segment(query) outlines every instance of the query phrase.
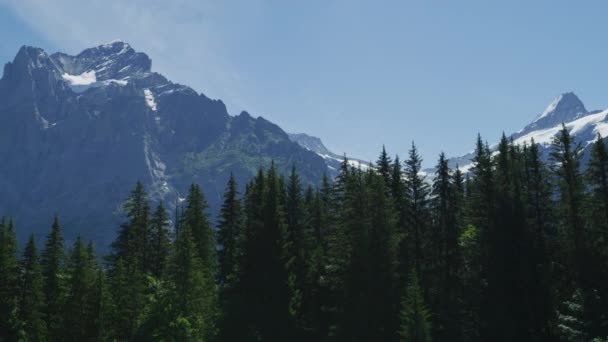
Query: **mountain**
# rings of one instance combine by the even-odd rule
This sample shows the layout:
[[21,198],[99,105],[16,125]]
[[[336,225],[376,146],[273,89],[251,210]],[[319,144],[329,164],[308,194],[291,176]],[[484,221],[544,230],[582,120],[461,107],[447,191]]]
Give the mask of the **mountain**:
[[292,141],[297,143],[306,149],[315,153],[324,159],[330,171],[330,175],[336,175],[343,160],[347,157],[348,162],[352,167],[366,169],[369,167],[370,162],[366,162],[360,159],[348,157],[347,154],[339,155],[330,151],[323,143],[320,138],[303,133],[288,133],[289,139]]
[[[573,92],[567,92],[558,96],[548,105],[544,111],[537,115],[535,119],[521,130],[510,135],[515,143],[521,145],[525,143],[529,144],[532,139],[540,145],[540,153],[547,160],[552,139],[562,128],[562,122],[573,136],[576,141],[581,143],[583,149],[583,162],[587,161],[590,145],[597,138],[597,134],[601,134],[604,138],[608,137],[608,110],[600,110],[588,111],[581,100]],[[472,165],[470,160],[474,157],[472,152],[462,156],[449,159],[450,167],[458,166],[464,171],[468,171]],[[489,146],[492,150],[496,150],[497,144]],[[424,171],[431,172],[434,170],[430,169]]]
[[184,198],[189,185],[193,182],[199,183],[204,190],[213,213],[218,210],[226,181],[232,171],[242,187],[259,167],[268,167],[273,160],[279,172],[286,174],[294,164],[306,183],[318,183],[324,173],[331,171],[324,158],[292,141],[280,127],[261,117],[254,117],[246,112],[231,117],[222,101],[211,99],[187,86],[174,83],[152,70],[152,61],[146,54],[136,51],[124,41],[114,42],[87,49],[74,56],[63,53],[48,54],[40,48],[25,46],[20,49],[13,61],[6,64],[0,84],[0,214],[15,217],[21,242],[29,232],[35,232],[38,238],[44,237],[50,226],[54,214],[60,215],[68,241],[78,234],[95,240],[100,249],[106,248],[113,237],[121,219],[120,206],[137,180],[143,182],[153,202],[163,201],[171,209]]

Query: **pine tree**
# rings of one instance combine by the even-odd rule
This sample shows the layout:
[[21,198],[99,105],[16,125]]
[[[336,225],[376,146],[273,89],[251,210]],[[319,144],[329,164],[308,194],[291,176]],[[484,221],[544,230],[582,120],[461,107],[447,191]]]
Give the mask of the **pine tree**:
[[382,177],[385,183],[387,191],[390,191],[392,185],[393,169],[391,162],[391,158],[387,154],[384,144],[381,153],[377,162],[376,163],[376,167],[377,171]]
[[431,336],[431,331],[430,314],[424,302],[423,294],[419,284],[418,277],[415,270],[412,270],[409,279],[406,294],[402,302],[401,321],[400,334],[402,341],[413,342],[425,342],[432,341]]
[[197,184],[192,184],[186,199],[186,207],[181,215],[180,234],[187,228],[197,251],[200,262],[196,261],[196,265],[200,268],[197,272],[201,271],[201,277],[205,280],[203,284],[206,296],[204,312],[205,318],[205,330],[211,336],[215,334],[218,311],[218,293],[214,280],[217,274],[217,264],[214,234],[208,219],[208,215],[206,212],[208,206],[204,195]]
[[149,205],[143,185],[138,182],[123,206],[127,219],[121,226],[118,235],[111,245],[112,251],[108,258],[109,274],[109,291],[113,303],[109,320],[113,329],[114,337],[123,340],[131,339],[135,334],[142,319],[142,315],[147,309],[148,299],[145,293],[147,286],[146,272],[152,268],[149,262],[149,249],[147,245],[149,241]]
[[323,290],[321,286],[321,277],[323,266],[324,254],[323,233],[328,222],[326,206],[322,199],[321,192],[313,190],[313,187],[309,185],[304,196],[304,220],[310,236],[309,257],[307,261],[307,269],[305,291],[303,301],[303,318],[305,334],[305,339],[312,340],[319,340],[323,334],[324,317],[321,307]]
[[529,233],[528,242],[530,250],[530,255],[527,264],[530,279],[527,298],[529,302],[529,316],[531,327],[531,334],[538,340],[552,340],[551,324],[554,319],[553,296],[554,289],[551,283],[551,257],[549,253],[549,248],[553,243],[553,220],[552,209],[553,205],[551,184],[547,167],[540,157],[538,145],[532,140],[530,146],[524,146],[525,166],[525,183],[524,187],[527,210]]
[[[369,242],[369,272],[367,276],[367,282],[370,286],[367,295],[363,297],[367,301],[369,308],[367,312],[367,323],[370,327],[370,334],[368,338],[387,341],[395,339],[398,325],[399,307],[399,291],[397,283],[398,251],[398,236],[396,230],[397,217],[392,200],[386,189],[386,184],[382,176],[374,174],[366,186],[369,192],[369,198],[367,215],[370,219]],[[365,336],[360,336],[361,340],[365,340]]]
[[425,181],[425,177],[420,174],[422,160],[414,143],[409,152],[409,159],[405,161],[405,172],[406,198],[409,203],[408,211],[410,218],[408,225],[408,239],[403,241],[411,241],[411,246],[408,248],[411,252],[414,266],[419,274],[421,271],[421,266],[424,262],[425,257],[423,253],[427,236],[427,231],[426,222],[428,222],[428,201],[429,189],[428,185]]
[[234,277],[236,270],[237,259],[240,252],[238,250],[238,240],[243,224],[243,217],[241,201],[238,197],[237,184],[233,174],[231,174],[227,184],[226,190],[224,194],[224,201],[220,212],[220,216],[218,228],[218,243],[223,247],[218,251],[219,267],[219,271],[218,276],[220,284],[225,284],[229,282],[229,277]]
[[43,310],[44,306],[43,281],[35,243],[34,235],[32,233],[24,250],[21,262],[21,271],[19,284],[20,290],[18,305],[18,317],[23,326],[23,334],[22,338],[29,341],[42,341],[46,340],[47,330]]
[[68,268],[68,285],[66,301],[63,311],[64,315],[64,325],[63,329],[65,341],[80,341],[87,340],[89,334],[88,330],[91,316],[91,308],[89,300],[91,295],[95,272],[90,268],[90,257],[80,237],[78,237],[75,242],[69,259]]
[[48,339],[52,341],[57,341],[61,339],[62,335],[62,318],[63,300],[65,297],[65,284],[63,283],[64,275],[63,263],[64,261],[64,244],[58,217],[55,215],[52,226],[51,231],[48,235],[41,257],[41,266],[43,278],[43,292],[45,296],[46,307],[45,310],[45,317],[48,333]]
[[285,250],[286,234],[285,214],[280,192],[284,188],[273,164],[265,174],[262,169],[246,188],[245,199],[245,208],[246,218],[240,240],[242,253],[239,257],[234,291],[239,297],[237,304],[231,307],[228,314],[232,324],[232,330],[225,332],[224,340],[258,340],[279,341],[291,338],[292,324],[289,319],[289,297]]
[[431,202],[433,214],[432,250],[433,258],[430,262],[433,273],[434,284],[439,285],[432,289],[436,302],[432,303],[437,316],[435,327],[437,337],[448,336],[453,340],[459,340],[458,313],[457,290],[458,258],[458,232],[456,193],[457,189],[454,188],[447,160],[444,153],[441,153],[437,164],[431,192],[432,198]]
[[294,322],[299,335],[303,338],[309,325],[304,307],[304,301],[309,301],[311,294],[311,284],[309,280],[310,255],[312,251],[312,243],[313,236],[310,228],[305,221],[304,212],[305,208],[302,196],[302,188],[299,177],[294,166],[291,171],[287,184],[285,208],[286,234],[285,239],[284,253],[286,256],[286,266],[288,274],[289,294],[289,310]]
[[497,320],[484,319],[489,316],[487,311],[493,310],[489,302],[483,300],[488,298],[488,272],[493,269],[494,260],[490,258],[490,246],[495,238],[495,229],[496,210],[494,173],[490,151],[488,145],[484,144],[480,135],[478,134],[471,171],[472,177],[467,179],[467,209],[468,224],[476,231],[475,235],[479,240],[479,250],[475,252],[480,256],[474,260],[478,262],[479,268],[471,268],[472,273],[466,278],[478,280],[477,284],[481,283],[481,289],[467,289],[468,293],[469,306],[467,314],[472,318],[471,324],[478,324],[467,327],[465,337],[479,338],[478,335],[483,333],[483,337],[493,331],[486,325]]
[[110,256],[110,262],[115,263],[120,257],[125,262],[133,262],[135,267],[141,270],[147,270],[149,268],[147,243],[149,242],[149,218],[150,206],[146,196],[147,196],[142,183],[138,181],[135,187],[131,192],[129,197],[122,205],[128,221],[122,224],[117,237],[112,244],[112,253]]
[[198,185],[192,183],[186,201],[186,206],[181,216],[182,224],[186,224],[190,226],[192,237],[197,247],[203,267],[206,268],[213,274],[215,273],[216,262],[214,253],[215,249],[215,244],[213,234],[206,211],[208,209],[208,205],[203,194]]
[[[554,137],[550,157],[554,164],[553,170],[558,181],[559,195],[559,217],[561,239],[564,249],[567,253],[567,268],[569,273],[575,277],[567,277],[577,282],[584,292],[586,291],[585,283],[588,278],[587,267],[585,260],[585,248],[584,244],[582,206],[584,198],[582,178],[580,172],[580,157],[582,150],[581,145],[575,143],[564,124],[561,131]],[[576,284],[562,284],[567,293]]]
[[161,201],[158,205],[152,215],[150,223],[149,240],[148,244],[150,249],[149,254],[149,270],[153,276],[159,279],[163,276],[169,257],[171,241],[169,227],[169,218],[168,214]]
[[19,327],[17,312],[17,295],[19,271],[19,267],[16,256],[17,248],[14,226],[12,219],[7,223],[3,217],[0,226],[0,276],[0,305],[0,336],[5,337],[7,341],[16,340]]
[[216,300],[214,292],[209,290],[214,288],[214,279],[211,273],[205,271],[205,267],[200,257],[200,252],[194,240],[189,223],[184,222],[181,226],[180,233],[177,238],[169,270],[172,287],[168,293],[168,303],[172,303],[170,308],[169,319],[165,327],[166,331],[160,333],[156,338],[167,339],[176,339],[185,341],[210,340],[216,335],[215,319],[216,321]]
[[526,217],[522,201],[521,176],[518,150],[509,142],[504,133],[498,146],[498,153],[495,158],[495,173],[496,199],[494,225],[493,229],[487,232],[486,251],[488,259],[485,272],[488,285],[483,297],[484,308],[484,315],[486,324],[483,328],[483,336],[489,340],[520,340],[528,335],[528,330],[525,307],[527,303],[524,286],[527,282],[523,268],[529,253],[524,245],[526,238]]
[[368,338],[372,332],[370,326],[358,324],[361,317],[367,317],[369,305],[365,294],[369,292],[370,284],[367,277],[370,275],[371,261],[369,257],[370,247],[370,239],[369,239],[371,219],[366,213],[368,212],[368,194],[365,187],[365,181],[371,176],[362,174],[361,169],[356,169],[347,166],[347,162],[343,162],[343,171],[338,176],[334,185],[334,210],[336,222],[328,255],[334,260],[329,260],[336,271],[331,280],[339,293],[335,293],[336,307],[335,336],[340,339],[354,341]]

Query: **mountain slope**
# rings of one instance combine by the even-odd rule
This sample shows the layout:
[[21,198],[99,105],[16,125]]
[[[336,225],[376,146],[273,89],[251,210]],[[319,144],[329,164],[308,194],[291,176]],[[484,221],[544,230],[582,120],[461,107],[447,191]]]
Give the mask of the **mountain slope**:
[[217,211],[228,175],[233,172],[242,186],[259,167],[268,167],[273,159],[279,172],[286,173],[294,163],[306,182],[317,183],[328,168],[324,159],[293,142],[280,127],[260,117],[255,118],[245,112],[231,117],[222,101],[210,99],[186,86],[173,83],[151,69],[151,59],[145,54],[134,51],[128,43],[117,41],[85,50],[75,56],[59,53],[49,55],[41,49],[23,46],[12,62],[5,65],[0,87],[0,214],[13,216],[17,222],[20,239],[34,230],[39,238],[46,232],[55,212],[61,216],[68,241],[78,233],[96,240],[100,248],[105,248],[114,236],[120,217],[120,204],[137,180],[142,180],[154,202],[162,200],[170,207],[183,197],[190,183],[197,182],[203,187],[213,212]]
[[366,169],[369,167],[369,162],[366,162],[360,159],[349,157],[345,155],[341,156],[329,150],[323,143],[320,138],[303,133],[289,133],[289,139],[297,143],[306,149],[315,153],[324,159],[327,164],[331,175],[336,175],[342,162],[346,156],[349,164],[353,167],[357,168]]

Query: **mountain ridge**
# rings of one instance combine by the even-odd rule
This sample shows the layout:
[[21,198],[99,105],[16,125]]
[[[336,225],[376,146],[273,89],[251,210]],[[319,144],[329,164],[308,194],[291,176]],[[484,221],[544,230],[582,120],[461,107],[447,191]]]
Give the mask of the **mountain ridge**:
[[30,232],[46,232],[54,214],[60,214],[68,241],[77,235],[96,240],[100,249],[106,248],[113,237],[122,217],[121,204],[137,180],[143,182],[153,202],[163,201],[171,211],[192,182],[199,183],[204,190],[211,208],[212,220],[219,207],[226,182],[232,172],[242,188],[259,167],[269,167],[273,161],[279,173],[286,174],[295,164],[305,183],[317,184],[330,169],[323,158],[293,142],[279,126],[259,116],[255,117],[246,112],[231,116],[222,101],[211,99],[187,86],[172,82],[152,69],[152,60],[144,53],[135,51],[128,43],[117,41],[84,50],[74,56],[59,52],[49,55],[41,48],[22,46],[13,60],[5,65],[0,84],[0,158],[5,163],[0,163],[0,214],[15,217],[21,241]]

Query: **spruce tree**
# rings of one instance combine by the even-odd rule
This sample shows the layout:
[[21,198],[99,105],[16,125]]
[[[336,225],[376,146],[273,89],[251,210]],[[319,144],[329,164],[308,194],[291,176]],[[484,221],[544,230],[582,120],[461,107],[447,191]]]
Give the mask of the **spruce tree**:
[[22,326],[23,334],[22,338],[29,341],[42,341],[46,340],[47,332],[46,323],[44,320],[44,305],[43,282],[35,241],[33,233],[29,239],[22,256],[20,278],[19,283],[20,291],[18,305],[18,316]]
[[299,335],[303,337],[309,325],[304,308],[304,302],[310,299],[312,287],[309,278],[310,257],[312,250],[312,232],[304,217],[305,212],[304,201],[302,197],[302,188],[299,177],[294,166],[291,171],[287,184],[286,191],[285,213],[286,229],[284,252],[286,259],[286,266],[288,274],[289,294],[289,310]]
[[553,205],[552,188],[548,170],[546,165],[541,159],[538,145],[532,140],[530,146],[524,146],[524,154],[525,158],[524,169],[525,179],[524,186],[529,230],[528,235],[528,243],[530,250],[527,266],[530,281],[528,286],[529,316],[531,327],[530,334],[538,340],[551,340],[552,336],[551,326],[554,319],[555,309],[553,305],[554,300],[553,295],[554,289],[551,283],[551,275],[552,262],[549,248],[554,245],[554,223],[552,211]]
[[444,153],[441,153],[437,164],[431,192],[432,199],[431,203],[433,215],[433,229],[431,242],[433,259],[429,261],[432,272],[433,283],[437,285],[431,289],[435,300],[431,303],[437,315],[435,327],[437,337],[448,336],[454,340],[459,340],[458,313],[457,289],[458,260],[458,231],[456,193],[458,190],[454,188],[447,160]]
[[161,201],[158,205],[153,213],[150,221],[149,240],[148,244],[150,249],[149,254],[149,272],[158,279],[162,277],[167,264],[171,245],[171,240],[169,226],[169,216]]
[[216,300],[214,290],[214,279],[211,273],[206,271],[204,264],[201,259],[198,247],[194,240],[189,223],[184,222],[181,226],[180,232],[176,241],[169,269],[169,275],[171,282],[171,286],[166,303],[170,306],[169,318],[164,331],[160,332],[157,338],[166,339],[174,339],[186,341],[210,340],[216,336]]
[[109,274],[109,291],[113,303],[109,320],[113,329],[114,337],[118,339],[131,339],[135,334],[142,319],[142,315],[147,309],[148,299],[145,293],[147,286],[146,272],[151,269],[149,258],[150,251],[148,247],[149,239],[149,205],[143,185],[138,182],[123,206],[127,220],[121,225],[118,235],[111,245],[112,251],[108,258]]
[[428,233],[427,229],[428,215],[428,203],[429,187],[425,180],[424,176],[420,174],[422,159],[418,153],[417,148],[413,142],[409,154],[409,158],[405,162],[405,172],[406,198],[408,202],[408,212],[410,218],[408,224],[408,237],[405,241],[410,241],[409,249],[413,264],[412,265],[420,274],[425,257],[423,253]]
[[376,167],[377,171],[381,176],[384,180],[387,191],[390,191],[392,185],[393,169],[392,165],[391,160],[387,153],[384,144],[381,153],[377,162],[376,163]]
[[561,130],[553,139],[550,157],[553,162],[553,171],[557,180],[559,200],[558,205],[558,216],[560,240],[566,258],[562,261],[566,266],[566,273],[561,278],[567,281],[559,286],[564,296],[570,296],[575,287],[580,287],[584,294],[587,290],[587,283],[589,279],[588,265],[585,260],[586,256],[583,215],[584,187],[580,170],[580,160],[582,149],[581,145],[576,143],[564,124]]
[[45,311],[45,317],[48,333],[48,339],[52,341],[60,340],[62,335],[62,319],[63,299],[65,298],[64,269],[64,244],[59,221],[59,217],[55,216],[52,225],[50,233],[48,234],[44,249],[41,256],[41,266],[43,278],[43,292],[46,304]]
[[528,251],[525,247],[526,235],[526,217],[522,201],[521,176],[519,158],[519,153],[503,133],[502,137],[498,146],[498,153],[495,158],[495,175],[496,197],[494,225],[494,229],[487,231],[486,250],[488,261],[485,271],[488,286],[482,299],[484,304],[484,314],[486,324],[483,328],[483,336],[490,340],[520,340],[528,334],[529,328],[525,308],[527,301],[524,287],[527,281],[523,270],[528,256]]
[[235,276],[238,255],[239,253],[238,239],[241,232],[243,221],[243,217],[241,201],[238,197],[238,193],[236,180],[232,174],[231,174],[226,187],[223,204],[221,208],[218,229],[218,242],[222,248],[218,251],[219,267],[218,277],[220,284],[225,284],[229,282],[229,278]]
[[[474,336],[478,334],[488,334],[492,332],[487,323],[497,321],[485,319],[492,309],[491,304],[482,299],[489,299],[488,292],[488,272],[493,269],[494,260],[490,258],[491,251],[489,247],[495,239],[495,210],[496,206],[495,199],[495,184],[491,153],[487,144],[483,143],[480,135],[478,135],[471,171],[472,176],[467,183],[467,214],[469,223],[475,231],[479,239],[479,258],[475,261],[479,262],[479,272],[471,274],[471,278],[476,277],[481,284],[479,292],[471,291],[469,300],[472,301],[469,309],[472,318],[483,318],[472,322],[480,325],[467,328],[467,335]],[[477,313],[472,310],[479,310]]]
[[192,184],[186,199],[186,205],[181,215],[180,234],[183,230],[188,229],[191,238],[196,247],[200,262],[196,261],[196,265],[200,268],[197,272],[201,271],[201,277],[206,280],[202,283],[206,295],[204,313],[207,327],[204,329],[211,334],[215,333],[218,310],[218,292],[214,281],[207,281],[207,279],[216,280],[217,270],[217,263],[214,233],[209,222],[207,212],[208,206],[204,194],[197,184]]
[[[399,324],[398,318],[399,314],[399,291],[397,283],[398,251],[398,236],[396,230],[397,217],[392,200],[386,189],[386,184],[382,176],[374,174],[366,186],[369,193],[368,209],[367,214],[370,218],[369,243],[369,251],[368,255],[369,269],[366,282],[370,284],[367,295],[362,297],[366,300],[369,308],[366,313],[368,318],[367,323],[370,327],[368,338],[382,340],[393,340],[397,337],[395,333]],[[366,336],[360,336],[361,340],[365,340]]]
[[68,283],[67,294],[65,304],[63,311],[64,315],[64,325],[63,329],[65,341],[82,341],[88,339],[91,314],[91,306],[89,302],[94,281],[95,271],[90,268],[90,257],[79,235],[74,243],[68,263]]
[[186,198],[186,205],[181,217],[181,225],[189,225],[193,240],[197,248],[203,268],[212,275],[215,275],[216,270],[215,241],[213,231],[209,222],[207,213],[208,205],[203,193],[197,184],[191,184],[188,195]]

